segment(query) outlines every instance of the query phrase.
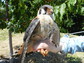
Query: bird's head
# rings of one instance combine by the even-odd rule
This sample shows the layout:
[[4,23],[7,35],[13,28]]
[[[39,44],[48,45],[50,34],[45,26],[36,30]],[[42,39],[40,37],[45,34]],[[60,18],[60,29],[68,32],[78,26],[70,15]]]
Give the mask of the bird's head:
[[53,7],[49,5],[43,5],[43,7],[42,5],[38,11],[37,15],[49,15],[54,21],[54,16]]

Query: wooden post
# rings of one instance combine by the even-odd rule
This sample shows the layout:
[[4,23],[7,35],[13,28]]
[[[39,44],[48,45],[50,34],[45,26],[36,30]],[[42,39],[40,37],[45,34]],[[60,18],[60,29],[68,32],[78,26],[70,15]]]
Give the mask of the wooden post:
[[[12,33],[9,29],[8,33],[9,31],[9,42],[10,54],[10,63],[13,63],[13,59],[12,58],[13,54],[12,41]],[[8,10],[9,12],[8,5],[8,0],[5,1],[6,3],[5,2],[6,6],[6,21],[9,21],[9,15]]]
[[12,33],[9,29],[9,42],[10,54],[10,63],[13,63],[13,58],[12,60],[13,52],[12,41]]

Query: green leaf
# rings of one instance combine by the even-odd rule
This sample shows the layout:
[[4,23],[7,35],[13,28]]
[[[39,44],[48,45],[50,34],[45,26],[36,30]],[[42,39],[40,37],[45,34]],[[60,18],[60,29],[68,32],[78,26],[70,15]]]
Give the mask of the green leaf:
[[59,9],[60,11],[59,6],[55,6],[54,8],[54,12],[57,17],[59,12]]
[[33,2],[36,4],[42,1],[43,0],[34,0]]
[[63,16],[64,15],[66,10],[65,11],[66,7],[66,4],[64,2],[60,7],[60,20],[62,20]]
[[82,7],[81,10],[81,14],[84,15],[84,7]]
[[69,0],[69,3],[74,6],[76,4],[77,0]]

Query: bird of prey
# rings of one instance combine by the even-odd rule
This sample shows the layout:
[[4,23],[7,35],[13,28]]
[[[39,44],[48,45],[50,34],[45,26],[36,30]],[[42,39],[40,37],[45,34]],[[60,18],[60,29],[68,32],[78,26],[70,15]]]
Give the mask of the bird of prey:
[[[38,11],[37,15],[31,22],[25,33],[24,37],[23,41],[24,39],[24,43],[21,48],[18,52],[18,54],[22,54],[22,52],[25,46],[26,50],[27,50],[26,53],[33,52],[38,51],[36,52],[40,52],[43,56],[46,56],[47,55],[49,51],[56,53],[56,52],[60,51],[58,45],[59,47],[60,38],[60,34],[59,29],[57,25],[54,21],[53,8],[52,6],[48,5],[44,5],[40,7]],[[27,45],[28,47],[27,49],[26,47]]]

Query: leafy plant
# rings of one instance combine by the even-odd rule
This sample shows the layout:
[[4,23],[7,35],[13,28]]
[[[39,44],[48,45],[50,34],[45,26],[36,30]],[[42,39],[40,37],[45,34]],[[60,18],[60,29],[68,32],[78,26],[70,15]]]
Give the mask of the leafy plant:
[[3,1],[0,1],[0,28],[4,29],[4,27],[5,29],[7,25],[6,24],[5,17],[6,19],[5,8],[4,7],[5,5]]
[[8,4],[9,8],[9,21],[6,21],[5,19],[6,17],[5,12],[6,14],[5,7],[5,0],[3,1],[4,2],[0,1],[0,26],[1,24],[0,28],[2,28],[2,29],[7,27],[9,29],[14,32],[21,32],[25,31],[28,26],[33,18],[37,15],[37,12],[40,6],[47,4],[53,6],[55,15],[55,21],[58,25],[60,29],[61,32],[72,32],[84,30],[84,1],[82,0],[8,0],[9,2],[8,1],[9,6]]
[[60,28],[61,32],[74,32],[84,30],[83,28],[84,26],[84,9],[82,8],[84,8],[83,4],[84,6],[83,0],[78,1],[80,0],[66,0],[65,2],[58,6],[54,6],[55,11],[54,9],[56,20],[56,21],[58,24]]

